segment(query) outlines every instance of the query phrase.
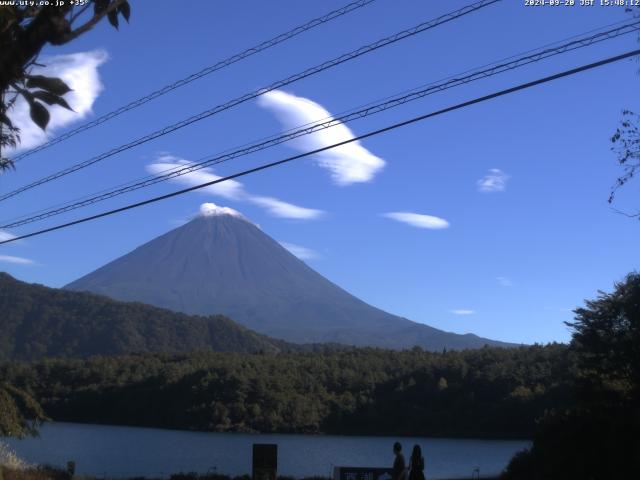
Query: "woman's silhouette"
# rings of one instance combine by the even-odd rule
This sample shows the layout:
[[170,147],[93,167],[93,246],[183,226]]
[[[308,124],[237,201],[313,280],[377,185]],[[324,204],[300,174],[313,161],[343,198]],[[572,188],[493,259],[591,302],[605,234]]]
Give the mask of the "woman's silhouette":
[[420,446],[416,444],[413,449],[410,459],[410,465],[409,480],[425,480],[424,469],[425,465]]

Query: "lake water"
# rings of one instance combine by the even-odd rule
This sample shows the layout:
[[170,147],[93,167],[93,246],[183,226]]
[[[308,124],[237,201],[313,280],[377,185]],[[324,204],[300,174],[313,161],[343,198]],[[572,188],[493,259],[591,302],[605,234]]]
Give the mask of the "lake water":
[[458,478],[470,478],[474,468],[479,467],[481,477],[501,472],[513,454],[529,445],[528,441],[505,441],[466,439],[368,437],[336,436],[231,434],[194,432],[145,428],[62,423],[51,423],[43,426],[39,438],[7,441],[20,456],[29,462],[64,466],[68,460],[76,461],[78,474],[106,477],[166,477],[175,472],[211,472],[238,475],[251,473],[252,443],[278,443],[278,474],[300,478],[314,475],[331,476],[334,466],[385,467],[393,463],[392,445],[395,440],[401,441],[406,457],[415,443],[421,445],[426,462],[427,479]]

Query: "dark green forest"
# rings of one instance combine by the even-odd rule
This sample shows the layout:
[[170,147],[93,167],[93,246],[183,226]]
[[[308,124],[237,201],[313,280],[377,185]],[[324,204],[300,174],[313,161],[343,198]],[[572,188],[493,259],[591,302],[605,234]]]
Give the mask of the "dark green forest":
[[119,302],[99,295],[55,289],[21,282],[0,271],[0,359],[36,360],[45,357],[84,357],[97,354],[112,355],[135,352],[183,352],[197,350],[232,351],[237,352],[274,352],[289,346],[285,342],[266,337],[241,326],[224,316],[216,315],[207,317],[187,315],[135,302]]
[[236,431],[506,437],[531,437],[537,419],[547,409],[570,402],[569,388],[574,363],[566,346],[550,345],[509,349],[489,348],[459,352],[434,353],[416,349],[401,352],[373,349],[359,349],[310,353],[246,354],[204,352],[174,356],[151,354],[93,358],[81,360],[46,360],[36,363],[6,363],[0,366],[0,377],[32,394],[50,417],[57,420],[219,431]]

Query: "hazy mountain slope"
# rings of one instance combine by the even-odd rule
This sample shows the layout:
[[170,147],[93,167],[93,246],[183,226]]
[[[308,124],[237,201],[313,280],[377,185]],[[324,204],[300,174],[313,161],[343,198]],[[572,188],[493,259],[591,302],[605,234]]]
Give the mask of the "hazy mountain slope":
[[52,356],[79,357],[100,354],[111,354],[145,352],[185,352],[195,350],[233,351],[242,352],[279,351],[281,347],[286,347],[285,342],[270,339],[249,330],[222,316],[199,317],[191,316],[138,303],[124,303],[93,294],[54,289],[18,281],[5,273],[0,273],[0,359],[20,359],[29,360]]
[[237,214],[217,213],[198,217],[186,224],[159,237],[68,285],[68,289],[89,291],[128,301],[134,300],[190,314],[204,314],[221,313],[254,330],[275,337],[300,343],[319,342],[337,342],[346,344],[401,348],[417,345],[430,349],[479,347],[486,344],[497,345],[501,343],[469,335],[459,335],[445,332],[392,315],[365,303],[326,279],[290,253],[256,226]]

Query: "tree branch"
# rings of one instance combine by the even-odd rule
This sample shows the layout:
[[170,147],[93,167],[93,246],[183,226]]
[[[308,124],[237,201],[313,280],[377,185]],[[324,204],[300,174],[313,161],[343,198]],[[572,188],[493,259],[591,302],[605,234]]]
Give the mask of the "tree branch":
[[634,214],[630,214],[617,209],[612,207],[609,207],[616,213],[625,216],[629,218],[640,218],[640,212],[638,212]]
[[116,0],[108,6],[104,11],[97,15],[94,15],[91,20],[90,20],[76,30],[72,31],[67,34],[62,36],[60,45],[66,43],[74,39],[92,29],[96,25],[106,16],[111,12],[117,9],[125,0]]

